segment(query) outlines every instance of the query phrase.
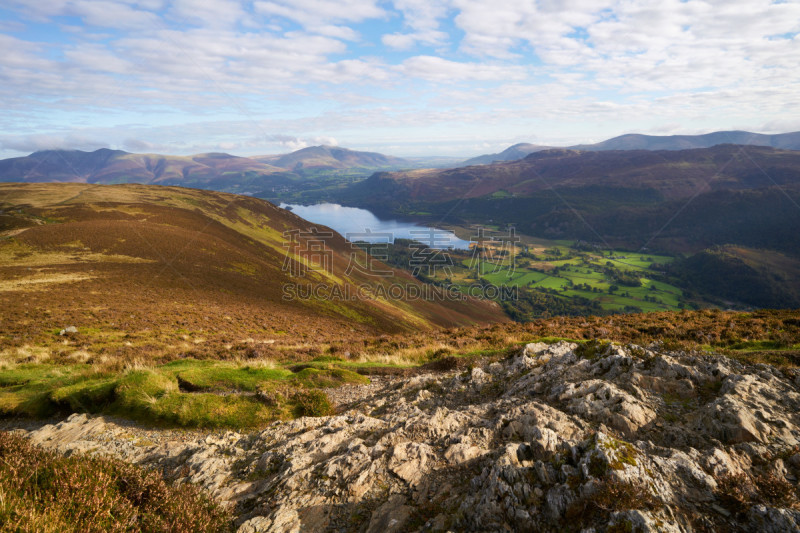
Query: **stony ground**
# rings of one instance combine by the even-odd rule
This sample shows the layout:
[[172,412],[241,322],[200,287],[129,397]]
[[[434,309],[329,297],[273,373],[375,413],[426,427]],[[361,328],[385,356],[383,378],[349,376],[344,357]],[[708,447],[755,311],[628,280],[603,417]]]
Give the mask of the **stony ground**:
[[103,453],[162,470],[168,478],[196,482],[236,508],[238,531],[359,531],[387,533],[403,531],[800,531],[798,484],[800,477],[800,376],[765,365],[746,366],[720,356],[661,351],[658,347],[560,344],[530,344],[514,356],[463,371],[377,379],[369,386],[343,388],[331,393],[342,414],[276,423],[254,434],[148,430],[116,420],[77,415],[56,424],[23,428],[34,442],[70,453]]

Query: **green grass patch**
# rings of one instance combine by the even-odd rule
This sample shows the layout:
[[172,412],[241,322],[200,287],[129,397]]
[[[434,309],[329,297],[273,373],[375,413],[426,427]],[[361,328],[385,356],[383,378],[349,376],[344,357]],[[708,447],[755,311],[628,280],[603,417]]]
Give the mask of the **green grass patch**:
[[292,371],[281,368],[272,368],[260,366],[238,365],[233,363],[214,361],[200,361],[187,359],[169,363],[163,366],[161,370],[185,381],[202,390],[226,391],[256,391],[259,384],[268,381],[286,380],[292,376]]
[[[189,427],[224,427],[243,428],[260,427],[274,420],[332,411],[324,407],[322,388],[333,388],[348,383],[368,384],[369,379],[350,370],[339,368],[306,368],[295,373],[287,368],[240,364],[230,362],[186,359],[151,368],[113,373],[95,372],[90,365],[63,365],[31,364],[0,370],[0,414],[43,417],[74,412],[102,413],[115,415],[154,425]],[[266,401],[261,392],[267,392],[271,400]]]

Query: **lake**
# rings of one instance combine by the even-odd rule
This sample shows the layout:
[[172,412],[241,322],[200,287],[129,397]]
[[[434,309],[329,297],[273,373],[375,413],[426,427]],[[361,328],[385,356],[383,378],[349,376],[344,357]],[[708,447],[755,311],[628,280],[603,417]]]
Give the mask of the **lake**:
[[332,203],[326,203],[311,205],[301,205],[280,203],[281,208],[290,208],[293,213],[312,222],[330,227],[351,241],[382,242],[393,242],[397,238],[417,240],[432,248],[442,249],[446,248],[469,249],[469,241],[462,240],[449,231],[409,222],[392,219],[386,220],[379,219],[371,211],[364,209],[344,206]]

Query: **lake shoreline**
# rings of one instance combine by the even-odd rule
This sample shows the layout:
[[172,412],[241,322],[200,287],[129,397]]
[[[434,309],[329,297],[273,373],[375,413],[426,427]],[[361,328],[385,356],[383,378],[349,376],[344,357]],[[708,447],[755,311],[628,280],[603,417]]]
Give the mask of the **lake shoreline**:
[[278,206],[316,224],[321,224],[331,228],[352,241],[381,242],[392,242],[396,239],[408,239],[417,241],[427,245],[431,248],[469,250],[471,241],[460,238],[453,230],[430,224],[422,223],[402,217],[394,217],[390,219],[381,219],[368,209],[327,202],[308,205],[281,202]]

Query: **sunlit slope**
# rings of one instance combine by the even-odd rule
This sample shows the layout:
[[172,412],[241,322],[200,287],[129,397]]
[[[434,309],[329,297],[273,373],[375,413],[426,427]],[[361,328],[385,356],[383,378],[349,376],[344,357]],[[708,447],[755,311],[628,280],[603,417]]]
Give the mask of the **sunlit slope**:
[[[94,323],[136,328],[170,325],[176,329],[230,328],[240,334],[269,332],[319,338],[350,332],[406,331],[505,319],[496,305],[473,301],[458,302],[404,301],[383,296],[388,285],[420,285],[404,272],[380,278],[355,271],[345,274],[354,251],[338,233],[324,239],[330,269],[317,264],[302,251],[312,248],[305,233],[313,226],[321,232],[329,232],[267,202],[248,197],[186,188],[134,185],[40,184],[1,184],[0,189],[0,305],[3,309],[3,326],[24,333],[71,323],[88,326]],[[284,299],[286,284],[323,288],[308,298]],[[298,246],[290,251],[284,232],[300,230]],[[308,262],[313,266],[303,277],[292,277]],[[363,297],[347,299],[347,294]]]

